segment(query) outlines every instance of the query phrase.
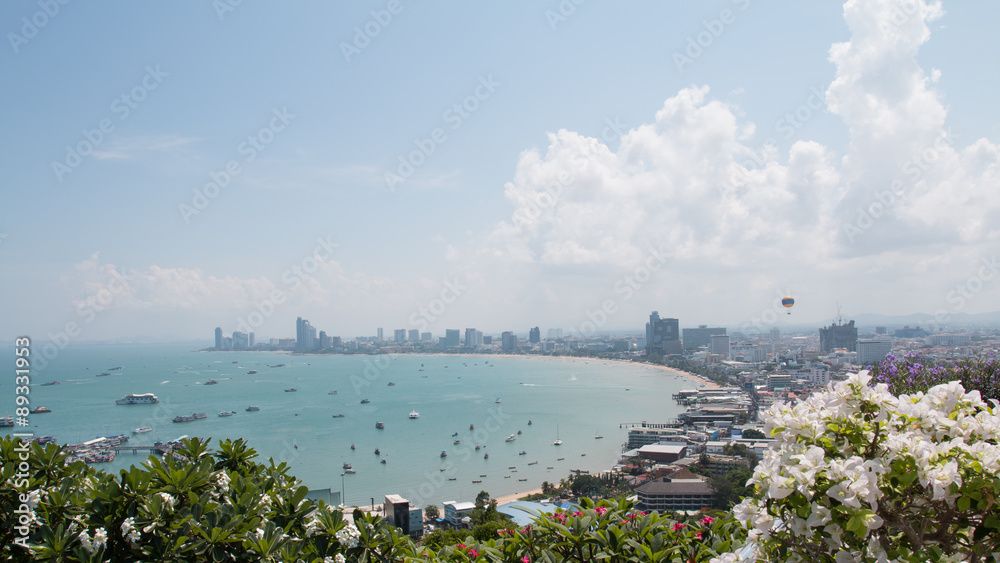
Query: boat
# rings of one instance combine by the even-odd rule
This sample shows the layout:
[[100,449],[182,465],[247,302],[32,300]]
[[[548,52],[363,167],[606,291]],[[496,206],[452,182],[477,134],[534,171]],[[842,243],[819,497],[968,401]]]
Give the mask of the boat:
[[380,421],[375,423],[375,428],[378,429],[384,429],[384,423]]
[[505,441],[510,442],[516,440],[516,436],[513,434],[512,434],[508,436]]
[[548,466],[547,465],[546,469],[550,470],[555,468],[552,466]]
[[39,406],[34,409],[33,409],[29,412],[33,414],[43,413],[47,413],[52,412],[51,410],[46,407],[42,406]]
[[523,433],[521,429],[518,429],[517,434],[518,435],[522,435],[522,433]]
[[350,447],[352,451],[356,449],[356,447],[354,443],[352,443]]
[[330,395],[337,395],[338,393],[338,391],[336,390],[332,390],[327,394]]
[[482,483],[482,480],[472,480],[472,483]]
[[516,469],[516,466],[509,466],[508,469]]
[[360,401],[360,404],[369,404],[371,401],[369,399],[365,398]]
[[137,434],[151,432],[152,428],[151,426],[142,426],[144,427],[139,427],[133,430],[133,434]]
[[602,439],[604,438],[603,435],[597,434],[596,436],[595,434],[595,439]]
[[557,458],[557,461],[561,461],[565,459],[566,458],[560,457],[562,458]]
[[449,481],[455,481],[458,479],[453,477],[452,478],[448,478]]
[[117,406],[118,405],[153,404],[158,403],[158,399],[153,393],[147,393],[143,394],[130,394],[116,401]]
[[193,413],[192,415],[194,419],[202,419],[207,418],[207,414],[205,413]]
[[531,465],[536,465],[539,463],[536,461],[532,462],[530,462],[528,463],[529,467]]
[[357,471],[349,468],[347,469],[345,469],[344,472],[346,474],[353,474]]
[[259,411],[260,409],[259,407],[255,406],[248,406],[245,410],[249,412]]
[[459,440],[454,440],[453,445],[457,445],[461,444],[461,441]]
[[419,412],[418,412],[414,410],[409,413],[409,418],[412,419],[418,419],[420,416]]
[[219,382],[213,379],[209,379],[203,384],[206,385],[215,385]]
[[454,432],[456,433],[453,433],[452,437],[456,437],[460,434],[458,432]]
[[116,367],[109,368],[109,371],[113,371],[120,370],[123,368],[120,366]]
[[554,442],[553,445],[557,446],[562,445],[563,442],[562,441],[559,437],[559,428],[557,424],[557,438]]
[[256,370],[250,370],[246,373],[252,375],[254,374],[256,374],[259,372]]
[[386,464],[387,462],[388,461],[384,458],[383,457],[380,461],[381,464]]
[[481,449],[482,446],[480,444],[476,444],[475,446],[475,450],[477,451]]
[[173,419],[171,420],[175,423],[188,422],[195,420],[196,419],[192,416],[185,416],[179,415]]
[[506,479],[512,478],[511,477],[509,474],[508,476],[504,476],[505,480]]
[[495,403],[502,403],[502,402],[501,398],[497,397],[499,398],[496,398]]
[[526,455],[527,452],[523,450],[521,451],[520,451],[518,455]]
[[480,477],[487,477],[487,474],[480,474]]
[[42,383],[41,386],[49,386],[61,384],[60,383],[59,381],[52,381],[50,382]]
[[237,412],[235,411],[223,411],[218,413],[219,418],[220,417],[225,417],[232,416]]
[[525,478],[523,479],[519,479],[517,480],[521,482],[525,482],[529,479]]
[[14,427],[14,420],[13,415],[7,415],[0,418],[0,427]]
[[475,429],[474,424],[470,424],[469,430],[472,431]]
[[393,382],[388,382],[387,386],[394,386],[397,385]]
[[581,457],[585,457],[587,455],[586,453],[582,453],[581,456]]
[[338,413],[331,416],[334,418],[344,418],[347,416],[343,413]]
[[352,467],[351,463],[345,462],[343,464],[343,469],[351,469]]
[[296,392],[297,390],[297,389],[293,387],[294,388],[289,388],[284,390],[284,392]]
[[532,420],[529,419],[528,424],[528,425],[532,425],[533,424]]
[[107,372],[99,374],[96,374],[97,377],[107,376],[110,376],[111,374]]
[[446,450],[442,450],[439,457],[443,458],[448,456]]
[[484,459],[489,459],[489,454],[487,451],[484,455]]

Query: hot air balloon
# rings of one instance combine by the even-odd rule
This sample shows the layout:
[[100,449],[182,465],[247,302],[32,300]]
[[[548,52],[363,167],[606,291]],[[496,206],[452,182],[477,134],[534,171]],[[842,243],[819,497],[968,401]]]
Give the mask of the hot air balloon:
[[787,314],[790,315],[790,310],[793,306],[795,302],[794,298],[790,296],[784,296],[781,301],[782,306],[789,310]]

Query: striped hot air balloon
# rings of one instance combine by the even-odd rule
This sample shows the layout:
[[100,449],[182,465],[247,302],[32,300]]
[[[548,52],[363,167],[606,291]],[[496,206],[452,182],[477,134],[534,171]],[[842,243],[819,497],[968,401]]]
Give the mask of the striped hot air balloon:
[[781,301],[782,306],[789,310],[787,314],[790,315],[790,310],[793,306],[795,302],[794,298],[790,296],[784,296]]

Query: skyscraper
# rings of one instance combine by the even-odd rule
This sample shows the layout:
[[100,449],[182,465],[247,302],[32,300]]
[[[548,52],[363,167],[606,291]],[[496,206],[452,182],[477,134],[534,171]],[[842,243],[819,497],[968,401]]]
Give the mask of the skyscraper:
[[460,331],[457,329],[446,329],[446,335],[444,339],[443,345],[446,347],[460,347]]
[[383,334],[383,328],[378,328],[377,331],[377,339],[376,341],[380,343],[384,341]]
[[727,329],[723,327],[710,327],[700,324],[698,328],[687,328],[683,329],[683,346],[685,350],[695,350],[701,347],[710,345],[712,336],[717,335],[727,335]]
[[314,350],[318,345],[316,330],[308,321],[299,317],[296,322],[296,349],[303,350]]
[[408,341],[414,343],[420,341],[420,335],[418,329],[410,329],[408,332]]
[[540,328],[537,326],[529,330],[529,343],[534,344],[540,342]]
[[657,311],[653,311],[650,316],[650,320],[646,325],[646,349],[648,355],[673,355],[682,353],[682,344],[680,338],[679,321],[675,318],[667,318],[661,319]]
[[217,327],[215,330],[215,349],[222,350],[224,345],[223,334],[221,327]]
[[248,334],[240,331],[237,331],[232,334],[233,349],[239,351],[247,350],[249,347],[249,338]]
[[394,329],[394,342],[398,344],[405,343],[406,339],[406,329]]
[[501,348],[503,352],[511,353],[517,350],[517,339],[512,331],[504,331],[501,336]]
[[843,348],[849,351],[856,351],[857,347],[858,334],[858,330],[855,326],[855,321],[851,320],[846,324],[842,324],[833,323],[829,327],[819,329],[820,337],[820,344],[821,352],[828,353],[838,348]]

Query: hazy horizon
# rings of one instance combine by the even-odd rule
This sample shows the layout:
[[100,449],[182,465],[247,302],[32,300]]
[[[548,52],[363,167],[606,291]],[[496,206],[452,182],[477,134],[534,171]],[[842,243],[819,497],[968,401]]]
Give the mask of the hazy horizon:
[[[443,335],[446,328],[525,332],[530,327],[576,329],[591,321],[599,332],[637,330],[654,310],[687,326],[824,325],[837,316],[935,314],[945,326],[968,314],[999,312],[1000,110],[990,94],[1000,89],[999,38],[991,32],[1000,4],[902,0],[767,4],[741,0],[695,3],[550,1],[477,5],[389,0],[353,4],[237,5],[224,1],[185,5],[4,3],[0,9],[8,42],[0,58],[8,80],[0,176],[6,204],[0,217],[1,338],[29,335],[42,342],[74,325],[74,341],[208,339],[216,325],[228,333],[247,325],[263,338],[293,336],[296,316],[345,339],[404,327]],[[797,299],[791,317],[775,304],[785,294]]]

